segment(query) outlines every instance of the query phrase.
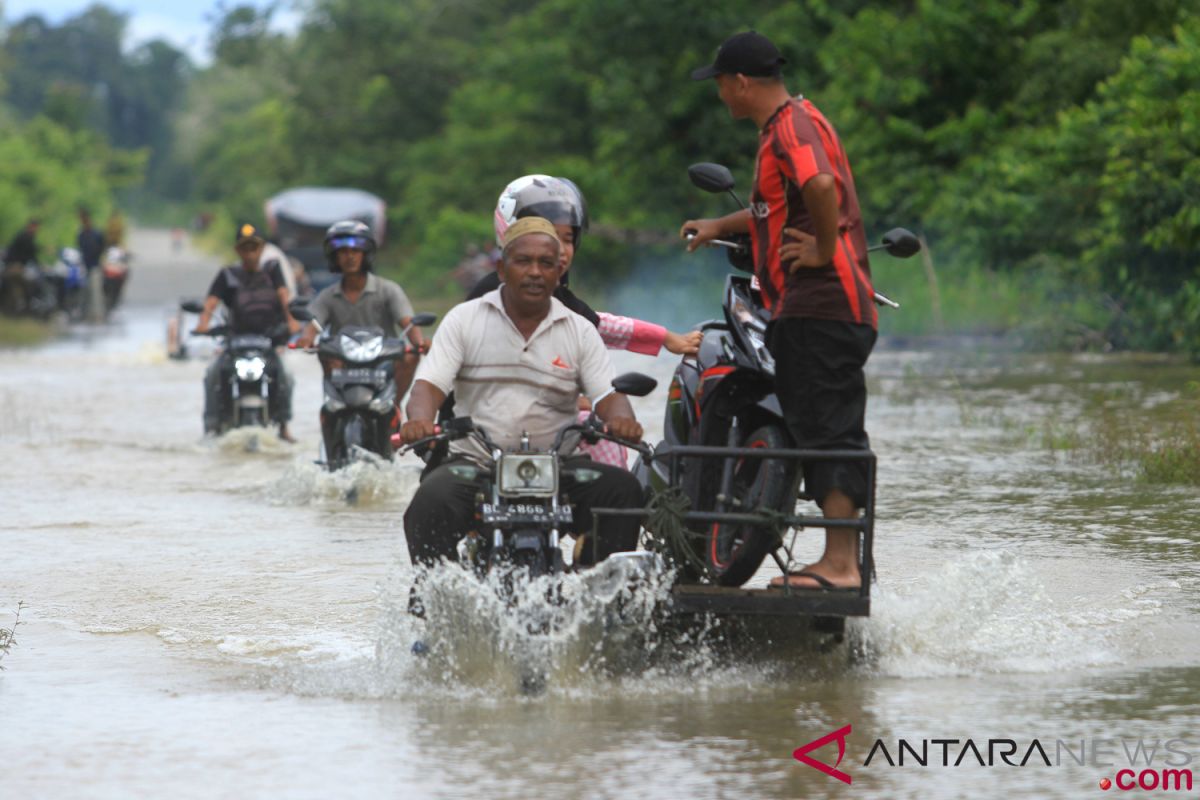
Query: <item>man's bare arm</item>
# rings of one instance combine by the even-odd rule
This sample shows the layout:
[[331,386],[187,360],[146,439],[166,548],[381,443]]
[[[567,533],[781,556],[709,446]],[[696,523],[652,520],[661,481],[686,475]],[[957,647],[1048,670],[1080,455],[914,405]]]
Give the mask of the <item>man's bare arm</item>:
[[614,391],[598,402],[595,408],[596,413],[606,424],[606,430],[615,436],[634,442],[640,442],[643,434],[642,426],[637,422],[631,405],[627,396]]

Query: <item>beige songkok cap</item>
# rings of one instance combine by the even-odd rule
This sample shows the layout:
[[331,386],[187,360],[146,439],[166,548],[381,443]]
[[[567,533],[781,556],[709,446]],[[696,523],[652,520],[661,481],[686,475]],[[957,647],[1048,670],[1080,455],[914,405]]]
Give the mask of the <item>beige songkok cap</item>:
[[548,235],[561,244],[554,225],[545,219],[540,217],[531,216],[518,219],[505,231],[504,244],[505,251],[518,239],[524,236],[534,234],[541,234]]

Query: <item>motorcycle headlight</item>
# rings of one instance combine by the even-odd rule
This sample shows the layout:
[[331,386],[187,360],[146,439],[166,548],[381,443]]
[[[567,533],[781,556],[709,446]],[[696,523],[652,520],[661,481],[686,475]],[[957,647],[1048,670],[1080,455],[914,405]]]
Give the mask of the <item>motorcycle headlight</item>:
[[339,339],[340,348],[348,360],[356,362],[370,362],[379,356],[383,347],[383,336],[376,336],[361,342],[343,333]]
[[235,361],[235,369],[238,379],[242,381],[256,381],[262,378],[265,368],[265,361],[260,357],[241,358]]
[[517,453],[501,455],[499,465],[499,493],[504,496],[551,496],[556,494],[558,486],[557,461],[556,457],[550,454],[541,454],[535,455]]

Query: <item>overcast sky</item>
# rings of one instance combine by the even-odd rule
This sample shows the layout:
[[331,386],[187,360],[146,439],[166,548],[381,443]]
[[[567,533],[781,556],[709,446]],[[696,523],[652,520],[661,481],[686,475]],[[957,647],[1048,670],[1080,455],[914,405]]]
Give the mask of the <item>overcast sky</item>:
[[[195,62],[203,64],[209,61],[207,46],[211,23],[210,17],[216,14],[217,0],[106,0],[104,4],[129,16],[127,48],[155,38],[160,38],[187,52]],[[6,21],[12,21],[36,12],[54,23],[80,13],[97,0],[0,0],[0,8]],[[292,30],[298,27],[300,16],[289,3],[284,3],[282,9],[276,12],[274,28]],[[264,0],[228,0],[225,5],[229,7],[246,4],[262,7],[270,4]]]

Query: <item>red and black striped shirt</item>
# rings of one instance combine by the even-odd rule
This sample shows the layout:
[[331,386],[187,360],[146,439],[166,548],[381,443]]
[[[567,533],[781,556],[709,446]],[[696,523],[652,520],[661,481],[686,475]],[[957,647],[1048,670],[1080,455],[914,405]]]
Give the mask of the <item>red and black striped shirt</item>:
[[[794,97],[772,114],[760,134],[751,207],[752,216],[751,233],[756,271],[766,305],[775,317],[804,317],[845,321],[878,327],[865,234],[849,163],[834,128],[809,100]],[[780,260],[783,230],[787,226],[815,235],[815,224],[803,201],[802,189],[806,182],[822,172],[834,176],[837,191],[839,240],[831,264],[818,268],[800,268],[791,276]]]

